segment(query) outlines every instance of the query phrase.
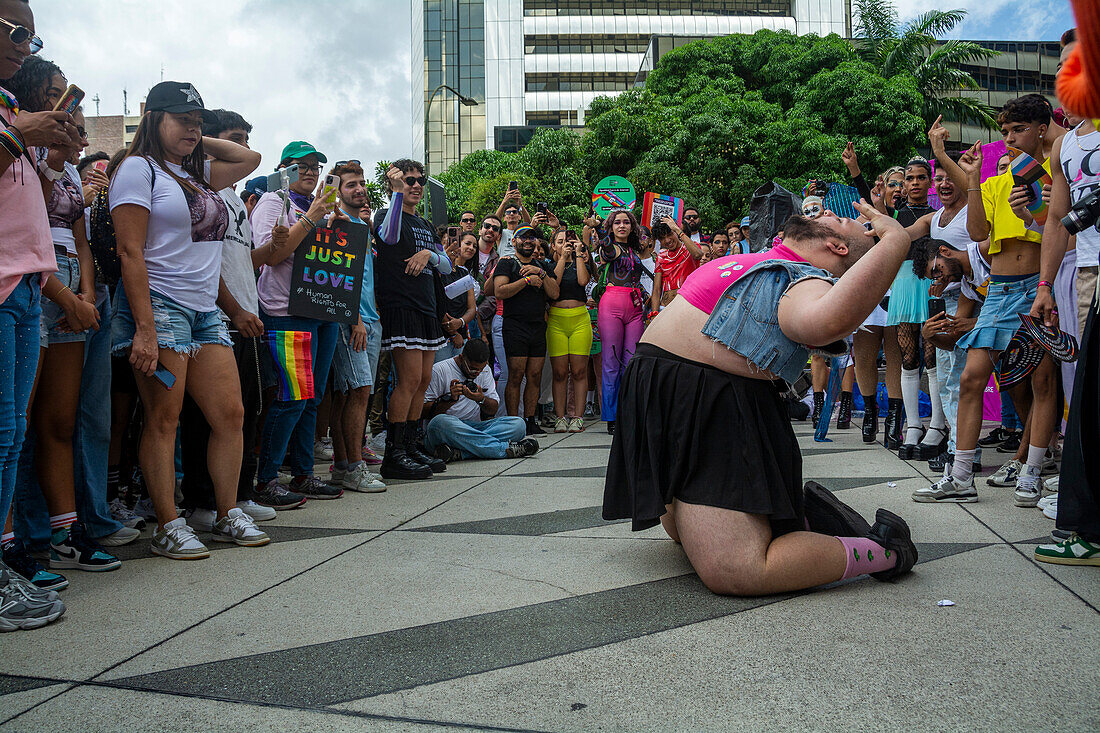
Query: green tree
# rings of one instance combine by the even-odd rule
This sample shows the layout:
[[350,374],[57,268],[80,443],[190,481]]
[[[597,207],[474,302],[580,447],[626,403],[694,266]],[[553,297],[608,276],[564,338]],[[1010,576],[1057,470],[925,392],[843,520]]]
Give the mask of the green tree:
[[966,17],[967,10],[933,10],[923,13],[907,24],[900,25],[892,0],[856,0],[853,13],[855,44],[862,58],[875,65],[888,78],[903,75],[912,77],[924,99],[921,114],[928,125],[939,115],[996,129],[996,124],[992,108],[975,98],[957,93],[980,88],[979,84],[961,65],[993,57],[1000,53],[971,42],[952,40],[941,43],[938,38],[948,33]]

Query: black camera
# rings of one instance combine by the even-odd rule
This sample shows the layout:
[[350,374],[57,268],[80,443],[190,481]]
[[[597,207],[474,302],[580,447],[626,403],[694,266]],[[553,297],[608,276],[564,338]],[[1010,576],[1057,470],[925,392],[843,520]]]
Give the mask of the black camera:
[[1089,195],[1079,200],[1061,220],[1069,234],[1077,234],[1090,227],[1095,226],[1100,215],[1100,188],[1095,188]]
[[463,383],[464,387],[469,390],[475,392],[479,390],[479,387],[475,381],[470,379],[466,379]]

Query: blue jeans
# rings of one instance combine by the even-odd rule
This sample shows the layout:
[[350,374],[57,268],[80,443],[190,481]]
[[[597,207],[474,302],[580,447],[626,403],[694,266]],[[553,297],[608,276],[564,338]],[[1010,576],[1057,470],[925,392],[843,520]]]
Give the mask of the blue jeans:
[[[961,377],[967,360],[967,350],[956,347],[953,351],[936,349],[940,396],[947,423],[950,429],[948,448],[949,453],[954,454],[956,448],[957,416]],[[946,313],[953,316],[956,314],[958,305],[958,292],[944,294]],[[977,445],[974,457],[975,463],[979,463],[981,458],[981,447]]]
[[[73,439],[75,496],[78,516],[92,538],[101,538],[117,531],[124,526],[112,517],[106,498],[106,482],[111,424],[111,305],[107,287],[98,284],[96,305],[100,313],[100,329],[87,331],[76,426]],[[15,532],[29,546],[45,545],[50,538],[49,511],[37,479],[34,463],[34,432],[29,430],[19,461],[17,498],[13,520]]]
[[0,516],[5,522],[15,493],[18,461],[26,430],[26,413],[39,358],[41,306],[40,275],[35,273],[22,277],[16,287],[0,305],[0,380]]
[[427,425],[425,441],[427,449],[433,450],[442,443],[458,449],[466,459],[474,458],[493,459],[505,458],[509,443],[521,440],[526,436],[526,424],[523,418],[510,416],[498,417],[483,421],[462,420],[451,415],[441,414],[431,419]]
[[[289,449],[289,465],[294,476],[312,475],[314,463],[313,449],[318,405],[323,397],[332,363],[339,331],[339,324],[292,316],[273,316],[260,312],[266,331],[307,331],[311,333],[311,356],[313,371],[314,397],[310,399],[288,401],[274,400],[269,408],[263,428],[257,475],[257,483],[262,485],[276,478],[281,464]],[[265,351],[263,358],[272,359],[269,351]]]
[[1010,430],[1017,431],[1022,431],[1024,427],[1019,415],[1016,411],[1010,395],[1007,391],[1000,392],[1001,410],[1001,422],[1004,427]]

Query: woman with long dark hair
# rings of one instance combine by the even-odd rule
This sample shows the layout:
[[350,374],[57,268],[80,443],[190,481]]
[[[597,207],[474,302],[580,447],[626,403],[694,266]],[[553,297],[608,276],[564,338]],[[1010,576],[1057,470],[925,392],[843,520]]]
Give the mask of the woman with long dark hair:
[[[559,297],[550,304],[547,326],[547,349],[552,369],[552,389],[556,419],[555,433],[583,431],[583,400],[587,392],[587,376],[592,340],[592,325],[588,314],[586,288],[591,277],[588,265],[579,251],[583,244],[569,240],[569,231],[563,227],[555,231],[551,243],[552,256],[555,260],[554,277],[559,283]],[[569,415],[567,402],[568,380],[571,375],[574,398],[573,413]]]
[[241,463],[243,408],[232,343],[218,310],[222,239],[228,224],[227,206],[216,192],[248,176],[260,163],[260,154],[226,140],[202,137],[201,130],[206,111],[197,92],[190,83],[162,82],[151,89],[133,142],[110,183],[109,195],[122,272],[112,327],[115,353],[128,353],[146,415],[138,456],[158,520],[152,543],[153,552],[176,560],[209,557],[209,552],[175,510],[174,444],[185,390],[195,400],[211,428],[207,459],[218,509],[212,538],[251,547],[271,541],[235,503]]
[[[457,356],[462,350],[464,344],[471,336],[471,326],[476,315],[476,297],[481,293],[476,281],[478,238],[474,232],[464,232],[455,237],[446,237],[444,251],[453,263],[452,272],[440,276],[447,297],[444,309],[443,327],[449,343],[435,352],[435,363]],[[461,288],[460,292],[451,294],[446,291]]]
[[[605,223],[605,233],[598,244],[601,266],[606,269],[606,288],[599,301],[598,325],[602,342],[601,415],[607,426],[608,433],[614,434],[618,403],[618,390],[623,371],[633,355],[644,328],[643,304],[649,298],[642,288],[643,264],[640,254],[643,248],[640,238],[640,228],[634,215],[628,209],[612,209]],[[587,219],[583,231],[584,241],[590,241],[599,221]]]

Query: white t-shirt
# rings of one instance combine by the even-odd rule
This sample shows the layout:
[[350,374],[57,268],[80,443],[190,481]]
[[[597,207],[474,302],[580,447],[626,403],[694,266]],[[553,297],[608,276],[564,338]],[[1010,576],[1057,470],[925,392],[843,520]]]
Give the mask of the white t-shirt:
[[[1100,185],[1100,156],[1095,152],[1100,145],[1100,132],[1094,131],[1084,135],[1077,135],[1080,125],[1062,139],[1060,163],[1069,185],[1071,204],[1075,204],[1087,196]],[[1077,267],[1094,267],[1100,264],[1100,234],[1095,226],[1089,226],[1076,235]]]
[[[425,394],[425,401],[432,401],[449,392],[452,380],[463,382],[467,379],[453,357],[434,364],[429,386]],[[481,405],[462,395],[445,413],[463,420],[481,421]],[[500,402],[494,379],[487,365],[474,380],[488,398]]]
[[[228,226],[222,243],[221,278],[225,283],[227,288],[242,308],[255,315],[259,315],[259,309],[256,280],[251,260],[252,242],[251,228],[246,209],[243,202],[230,186],[218,192],[227,207],[229,218]],[[223,312],[223,318],[229,320]]]
[[499,257],[515,256],[515,249],[512,241],[514,234],[513,230],[506,227],[502,230],[498,248]]
[[980,249],[980,243],[970,242],[966,249],[973,273],[971,278],[964,277],[960,283],[961,294],[971,300],[980,303],[984,303],[988,289],[991,267],[982,256]]
[[[224,224],[226,217],[225,204],[215,193],[210,196],[193,196],[190,203],[181,185],[156,163],[139,156],[130,156],[119,165],[110,184],[109,199],[111,211],[122,204],[135,204],[150,211],[144,253],[150,289],[187,308],[200,312],[215,312],[221,262],[222,236],[217,223]],[[166,166],[180,178],[190,178],[189,174],[179,166],[167,162]],[[208,160],[205,165],[205,175],[209,177],[210,165]]]

